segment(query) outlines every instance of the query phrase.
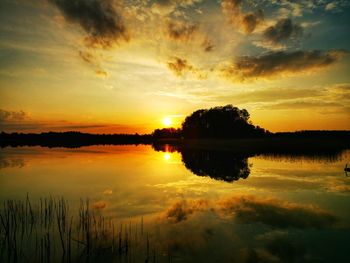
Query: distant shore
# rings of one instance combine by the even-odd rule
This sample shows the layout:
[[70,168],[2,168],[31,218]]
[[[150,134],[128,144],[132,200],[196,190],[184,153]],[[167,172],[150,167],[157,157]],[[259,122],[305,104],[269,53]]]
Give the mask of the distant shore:
[[276,133],[266,137],[260,138],[224,138],[220,139],[216,138],[195,139],[177,138],[156,138],[151,135],[125,134],[113,134],[105,135],[91,134],[76,132],[30,134],[10,133],[0,133],[0,144],[1,148],[8,147],[35,146],[49,147],[51,148],[55,147],[77,148],[85,146],[100,145],[140,145],[138,144],[152,145],[156,149],[163,149],[167,144],[167,147],[174,147],[184,149],[189,148],[194,149],[223,150],[252,153],[277,152],[317,152],[336,151],[350,149],[350,131],[303,131],[305,132],[283,133]]
[[341,138],[286,138],[270,137],[268,138],[231,139],[219,139],[177,140],[169,139],[159,140],[154,143],[154,148],[162,150],[165,146],[171,149],[171,147],[178,149],[216,150],[250,154],[279,153],[293,153],[297,154],[318,153],[327,153],[343,151],[343,150],[350,149],[350,140],[345,140]]

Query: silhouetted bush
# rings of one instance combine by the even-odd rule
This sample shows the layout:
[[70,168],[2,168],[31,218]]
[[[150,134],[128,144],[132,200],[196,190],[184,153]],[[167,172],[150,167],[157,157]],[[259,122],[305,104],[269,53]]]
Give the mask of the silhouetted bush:
[[250,116],[247,110],[238,108],[231,105],[227,105],[222,107],[216,107],[208,109],[203,109],[195,111],[189,117],[188,115],[182,125],[182,133],[185,138],[240,138],[261,137],[265,135],[269,132],[262,128],[253,125],[249,120]]

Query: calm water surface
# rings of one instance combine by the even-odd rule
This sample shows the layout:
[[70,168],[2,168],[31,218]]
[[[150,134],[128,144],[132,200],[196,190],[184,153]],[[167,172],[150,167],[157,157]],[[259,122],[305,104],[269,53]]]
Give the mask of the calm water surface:
[[[77,208],[81,199],[89,199],[92,207],[97,213],[124,222],[137,222],[142,218],[147,226],[149,233],[157,239],[160,245],[166,247],[166,251],[159,248],[157,261],[172,262],[350,262],[348,250],[350,243],[350,179],[344,172],[345,163],[350,163],[350,152],[346,151],[337,155],[321,156],[241,156],[229,152],[198,150],[177,151],[166,147],[161,151],[156,151],[150,146],[95,146],[76,149],[28,147],[0,149],[0,200],[15,199],[24,200],[27,192],[33,202],[44,197],[65,197],[73,210]],[[164,254],[172,254],[171,260]],[[146,262],[137,259],[133,262]]]

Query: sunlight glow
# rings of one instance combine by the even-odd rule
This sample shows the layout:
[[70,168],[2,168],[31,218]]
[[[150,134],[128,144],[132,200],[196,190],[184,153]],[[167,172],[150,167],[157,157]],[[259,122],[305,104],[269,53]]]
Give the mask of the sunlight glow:
[[167,152],[164,154],[164,160],[166,161],[170,160],[171,156],[171,154]]
[[162,121],[165,126],[168,127],[172,125],[172,119],[169,117],[165,117]]

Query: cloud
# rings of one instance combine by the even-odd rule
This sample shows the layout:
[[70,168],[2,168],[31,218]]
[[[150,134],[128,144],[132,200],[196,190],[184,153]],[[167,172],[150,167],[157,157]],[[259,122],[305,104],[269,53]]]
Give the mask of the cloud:
[[18,121],[23,121],[27,116],[27,114],[23,111],[9,111],[0,109],[0,123]]
[[318,101],[317,100],[311,101],[297,100],[299,101],[293,101],[283,102],[271,105],[271,106],[268,107],[271,109],[300,109],[319,108],[330,108],[339,107],[343,106],[339,103],[334,102]]
[[316,112],[323,114],[350,114],[350,107],[348,106],[347,99],[336,99],[336,97],[329,96],[320,97],[318,100],[294,100],[281,102],[269,105],[264,105],[261,109],[280,110],[291,110],[289,109],[298,110],[306,110],[311,109]]
[[337,7],[335,2],[331,2],[331,3],[326,4],[325,9],[327,11],[335,9]]
[[186,72],[191,71],[194,69],[192,65],[190,65],[186,59],[183,59],[178,57],[174,57],[173,60],[168,62],[168,67],[175,75],[179,76],[183,76]]
[[334,226],[337,220],[332,214],[315,206],[287,202],[277,199],[251,196],[235,196],[228,198],[211,201],[205,200],[184,200],[178,201],[171,205],[164,213],[164,218],[172,223],[179,223],[192,217],[199,212],[205,212],[214,213],[218,216],[226,218],[233,218],[237,223],[246,224],[261,223],[276,228],[284,229],[287,228],[298,228],[302,229],[311,228],[325,228]]
[[332,91],[337,92],[335,93],[340,93],[342,95],[349,95],[350,93],[350,83],[338,83],[340,84],[335,84],[330,87],[329,89]]
[[104,209],[105,207],[106,209],[107,204],[103,201],[98,201],[93,203],[91,204],[93,205],[91,205],[93,209],[100,210]]
[[79,53],[80,59],[81,57],[83,61],[93,67],[96,75],[103,78],[107,77],[108,75],[107,71],[101,68],[100,62],[96,56],[90,52],[88,51],[81,51],[80,49]]
[[89,64],[95,65],[96,64],[97,64],[96,58],[95,57],[91,52],[83,51],[80,50],[79,52],[79,56],[83,59],[83,61]]
[[270,88],[253,90],[251,91],[245,91],[231,96],[226,94],[220,95],[212,98],[219,101],[226,100],[236,101],[240,103],[268,102],[274,102],[282,100],[298,99],[303,98],[311,98],[320,97],[325,94],[324,90],[320,89],[306,88],[290,88],[272,87]]
[[165,213],[165,218],[174,223],[178,223],[182,221],[187,220],[189,216],[196,212],[203,211],[205,211],[208,207],[208,202],[204,200],[195,200],[189,201],[183,200],[174,203],[171,206]]
[[242,197],[234,197],[219,202],[219,211],[225,215],[232,215],[241,223],[247,224],[254,223],[262,223],[273,227],[282,228],[294,227],[295,228],[323,228],[333,226],[337,219],[331,214],[314,206],[283,202],[281,200],[268,198],[258,198],[251,196],[244,196]]
[[248,56],[240,57],[231,65],[222,69],[224,76],[230,79],[243,81],[247,79],[262,78],[268,78],[278,76],[283,73],[286,74],[293,74],[321,69],[331,65],[338,61],[346,52],[338,50],[326,51],[313,50],[315,51],[292,51],[294,52],[277,51],[271,52],[261,56]]
[[156,14],[163,15],[167,15],[174,11],[176,7],[176,3],[174,1],[170,0],[160,0],[156,1],[152,4],[151,11]]
[[260,22],[264,19],[264,16],[262,10],[259,10],[255,13],[250,13],[243,15],[241,22],[243,28],[246,33],[252,33]]
[[187,41],[193,38],[194,34],[198,31],[198,25],[184,21],[170,21],[167,26],[167,34],[169,38],[174,40],[181,41]]
[[272,44],[278,45],[289,40],[298,38],[302,36],[303,34],[303,28],[300,24],[294,23],[291,19],[287,18],[283,18],[278,21],[275,25],[269,27],[263,32],[263,36],[264,40]]
[[170,70],[177,76],[182,77],[186,75],[188,73],[190,73],[199,79],[203,79],[206,78],[206,75],[198,69],[196,68],[192,65],[185,59],[183,59],[178,57],[174,57],[169,61],[168,60],[167,65]]
[[[258,238],[264,243],[264,250],[269,254],[271,259],[275,258],[276,262],[276,258],[281,262],[309,262],[311,259],[311,255],[307,254],[307,247],[304,243],[297,239],[295,240],[289,238],[288,233],[275,231],[266,234]],[[265,255],[262,252],[259,256]]]
[[104,78],[108,76],[108,74],[105,70],[99,69],[95,71],[96,75],[99,77],[100,77]]
[[[124,125],[118,124],[100,124],[78,123],[71,123],[63,120],[57,121],[43,121],[35,120],[26,116],[23,120],[17,120],[9,119],[0,121],[0,131],[7,132],[7,133],[14,132],[51,132],[63,132],[75,130],[75,131],[90,132],[94,132],[113,133],[117,132],[124,133],[129,133],[135,130],[135,127],[131,126]],[[27,114],[24,115],[27,116]]]
[[243,0],[222,0],[221,5],[222,10],[228,19],[229,23],[239,28],[244,32],[248,34],[252,33],[260,23],[264,20],[264,16],[263,12],[260,8],[255,12],[249,12],[247,13],[243,11]]
[[57,6],[57,7],[68,21],[79,24],[87,34],[86,43],[88,46],[106,48],[110,47],[122,40],[128,40],[129,38],[125,24],[121,15],[115,8],[113,0],[88,0],[90,1],[82,0],[48,0],[51,2]]
[[210,39],[209,38],[205,38],[201,45],[204,51],[206,52],[210,52],[214,50],[214,46]]
[[168,15],[176,11],[179,7],[184,8],[186,8],[194,5],[198,3],[202,2],[202,0],[156,0],[151,6],[151,10],[154,14],[163,15],[163,16]]
[[103,191],[103,194],[106,195],[112,195],[113,194],[113,190],[109,189],[105,189],[107,190]]
[[243,0],[222,0],[221,2],[221,6],[223,10],[224,13],[230,14],[234,14],[238,15],[241,11],[241,7],[242,7]]

